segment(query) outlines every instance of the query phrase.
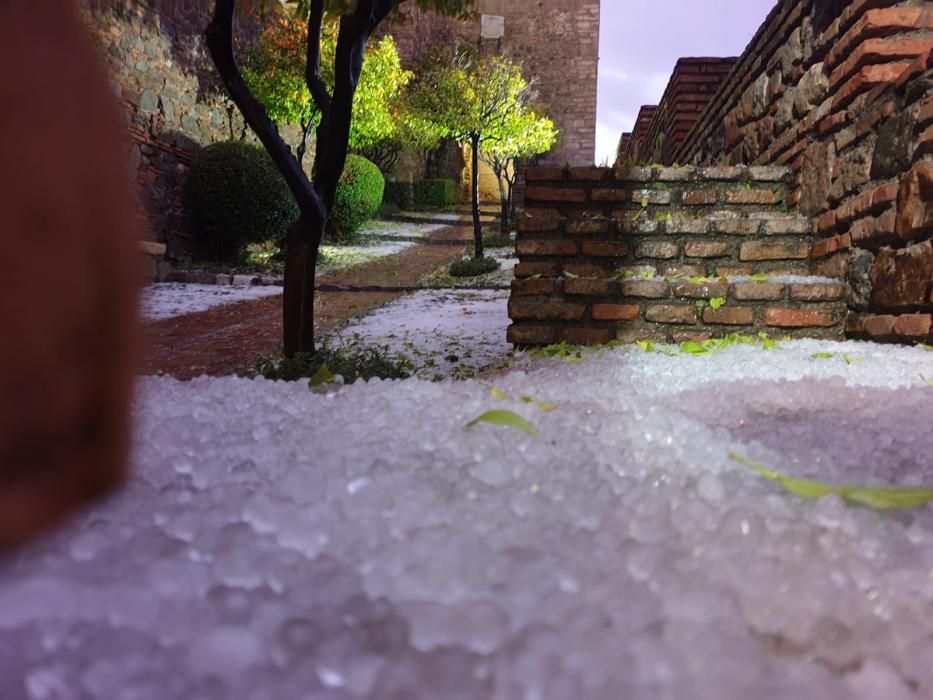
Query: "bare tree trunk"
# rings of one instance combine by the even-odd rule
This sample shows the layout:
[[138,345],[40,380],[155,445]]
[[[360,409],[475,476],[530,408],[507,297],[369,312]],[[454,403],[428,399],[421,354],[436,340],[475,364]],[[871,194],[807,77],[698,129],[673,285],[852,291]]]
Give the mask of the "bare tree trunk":
[[510,204],[507,186],[507,174],[500,169],[495,170],[497,177],[500,199],[500,233],[505,234],[509,233]]
[[483,258],[484,252],[480,214],[479,199],[480,194],[479,187],[479,155],[480,139],[477,134],[471,137],[472,159],[471,192],[474,239],[475,250],[474,253],[475,258]]

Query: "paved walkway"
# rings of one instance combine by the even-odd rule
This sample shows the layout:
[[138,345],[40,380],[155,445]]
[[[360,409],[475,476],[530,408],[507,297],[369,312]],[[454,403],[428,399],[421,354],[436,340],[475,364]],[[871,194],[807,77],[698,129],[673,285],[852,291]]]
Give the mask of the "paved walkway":
[[[186,380],[205,374],[216,376],[233,373],[280,349],[282,332],[281,297],[277,296],[218,307],[203,312],[144,324],[145,350],[140,372],[144,374],[167,374]],[[318,285],[348,287],[360,286],[399,287],[412,286],[424,275],[464,254],[461,246],[418,245],[401,252],[358,267],[318,275]],[[369,292],[319,291],[316,296],[315,327],[318,332],[331,330],[350,318],[358,316],[402,296],[402,292],[373,291]],[[451,226],[434,234],[438,239],[469,238],[470,231],[462,226]]]

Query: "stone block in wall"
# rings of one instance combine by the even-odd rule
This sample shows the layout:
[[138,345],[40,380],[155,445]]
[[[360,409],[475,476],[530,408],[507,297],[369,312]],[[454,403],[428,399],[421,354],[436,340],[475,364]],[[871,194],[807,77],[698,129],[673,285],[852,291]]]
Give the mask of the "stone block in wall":
[[878,253],[870,272],[872,308],[881,309],[896,309],[910,307],[929,307],[933,302],[933,241],[928,240],[904,249],[883,248]]
[[898,237],[905,240],[910,240],[933,233],[933,163],[922,161],[915,164],[913,168],[902,177],[897,202],[897,216],[895,229]]
[[878,137],[872,157],[870,176],[872,180],[892,178],[903,173],[909,168],[911,159],[913,123],[909,114],[902,112],[887,119],[878,129]]
[[866,183],[870,181],[871,166],[875,143],[875,139],[866,139],[865,141],[848,151],[838,158],[833,171],[833,180],[830,190],[830,196],[833,201],[839,201]]

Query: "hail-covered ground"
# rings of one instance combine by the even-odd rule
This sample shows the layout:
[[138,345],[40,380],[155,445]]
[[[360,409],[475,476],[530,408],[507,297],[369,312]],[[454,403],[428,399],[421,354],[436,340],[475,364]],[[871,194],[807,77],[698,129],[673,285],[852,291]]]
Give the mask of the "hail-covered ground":
[[[795,341],[771,349],[743,344],[700,355],[632,346],[546,359],[518,358],[519,367],[483,381],[374,381],[318,388],[259,380],[142,378],[137,386],[134,477],[121,493],[0,566],[0,699],[120,699],[506,700],[758,698],[900,700],[933,696],[933,507],[880,512],[831,496],[805,501],[738,462],[736,456],[788,475],[838,484],[933,484],[933,351],[866,344]],[[470,422],[492,410],[505,424]]]

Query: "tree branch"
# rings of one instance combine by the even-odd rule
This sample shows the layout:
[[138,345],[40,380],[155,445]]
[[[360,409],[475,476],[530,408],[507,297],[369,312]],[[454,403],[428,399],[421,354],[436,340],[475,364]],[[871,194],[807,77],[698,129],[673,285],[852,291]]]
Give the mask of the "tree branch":
[[243,78],[235,59],[233,44],[233,25],[236,8],[236,0],[216,0],[214,16],[206,31],[206,40],[212,59],[231,98],[242,114],[245,120],[264,146],[290,189],[303,216],[310,218],[318,217],[322,220],[326,219],[326,212],[320,199],[312,187],[300,164],[293,155],[264,108],[252,93]]
[[310,11],[308,25],[307,58],[305,80],[310,93],[324,120],[328,117],[331,107],[331,97],[320,75],[321,51],[324,11],[324,0],[313,0]]

